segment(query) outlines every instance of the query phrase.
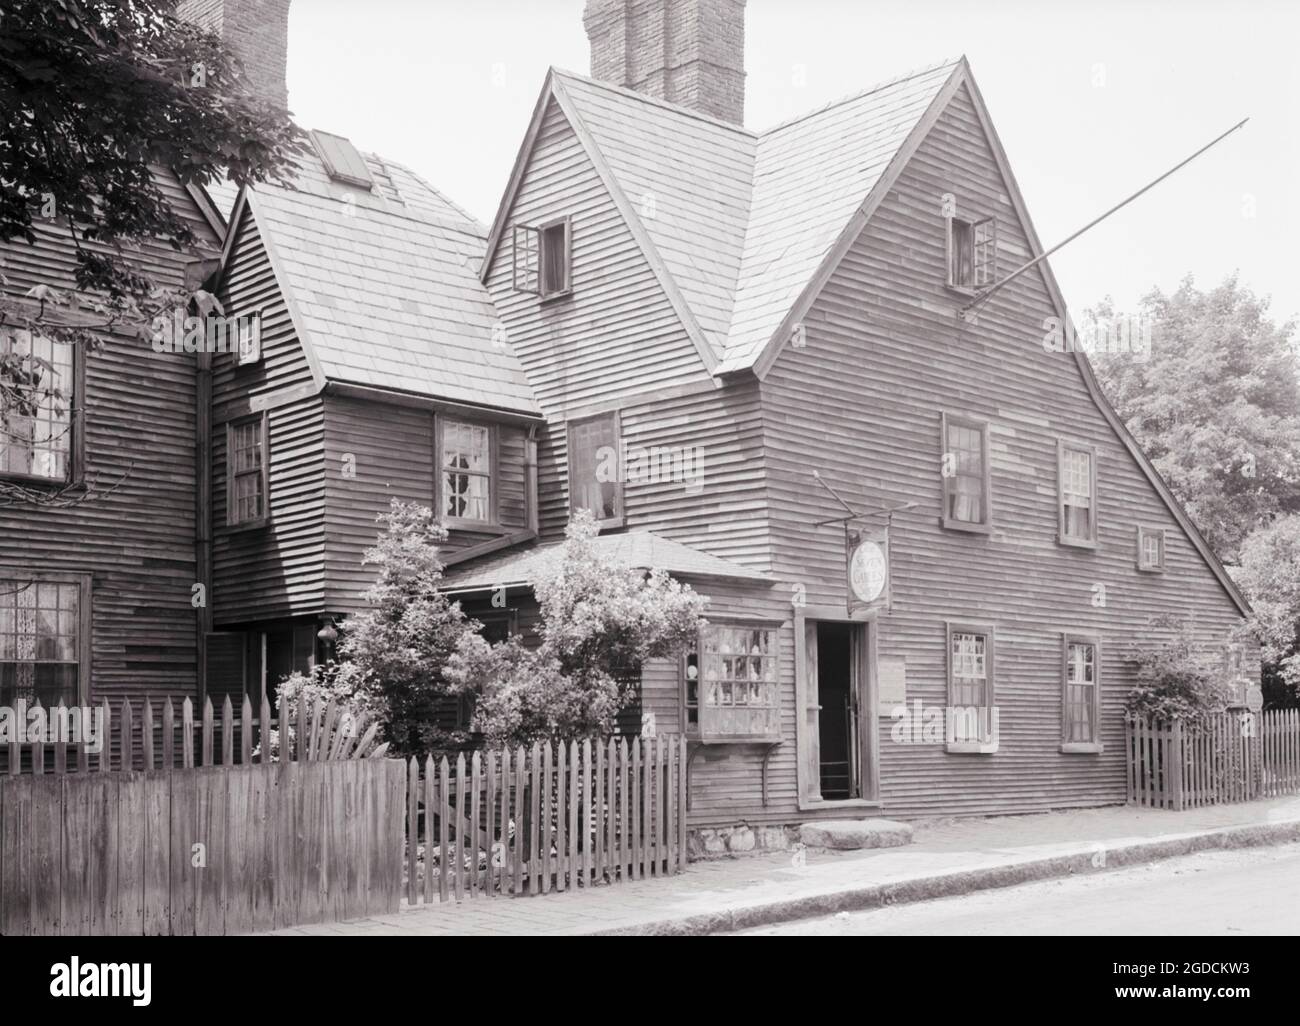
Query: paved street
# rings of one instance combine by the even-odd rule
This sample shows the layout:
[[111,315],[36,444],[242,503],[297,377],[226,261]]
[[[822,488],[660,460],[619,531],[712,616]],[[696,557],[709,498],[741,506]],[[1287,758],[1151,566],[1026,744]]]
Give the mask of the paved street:
[[873,911],[846,913],[743,932],[748,935],[786,936],[949,935],[1020,935],[1069,934],[1260,935],[1294,935],[1300,932],[1300,843],[1276,847],[1207,852],[1134,868],[1035,883]]

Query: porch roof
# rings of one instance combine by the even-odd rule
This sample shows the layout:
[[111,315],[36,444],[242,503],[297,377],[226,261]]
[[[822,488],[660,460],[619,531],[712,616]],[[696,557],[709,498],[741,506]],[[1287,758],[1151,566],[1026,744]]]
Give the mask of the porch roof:
[[[661,569],[676,577],[700,577],[770,584],[773,580],[770,575],[704,552],[668,538],[644,530],[598,536],[594,542],[598,551],[609,556],[622,567],[642,570]],[[564,542],[554,542],[523,548],[511,549],[449,568],[445,574],[443,590],[449,593],[467,593],[505,587],[530,586],[562,554]]]

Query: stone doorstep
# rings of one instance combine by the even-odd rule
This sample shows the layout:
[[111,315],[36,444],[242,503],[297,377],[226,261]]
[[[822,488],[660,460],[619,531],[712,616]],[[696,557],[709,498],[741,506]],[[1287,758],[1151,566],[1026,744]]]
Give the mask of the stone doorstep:
[[799,827],[799,836],[801,843],[808,847],[841,850],[851,850],[893,847],[909,844],[913,838],[913,829],[909,824],[881,818],[869,818],[858,820],[829,820],[806,823]]

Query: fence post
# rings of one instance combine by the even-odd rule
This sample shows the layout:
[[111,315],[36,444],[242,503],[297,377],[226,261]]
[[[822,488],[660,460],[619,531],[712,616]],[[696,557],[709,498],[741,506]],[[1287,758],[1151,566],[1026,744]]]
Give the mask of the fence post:
[[1183,733],[1181,721],[1175,716],[1172,725],[1173,775],[1173,806],[1176,811],[1184,811],[1184,770],[1185,764],[1183,744]]

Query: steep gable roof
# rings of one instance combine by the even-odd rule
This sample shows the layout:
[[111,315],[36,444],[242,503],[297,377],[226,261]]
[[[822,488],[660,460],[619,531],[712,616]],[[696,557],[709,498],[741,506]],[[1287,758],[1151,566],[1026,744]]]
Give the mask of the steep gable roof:
[[302,157],[293,189],[264,183],[241,191],[229,221],[236,226],[245,204],[253,213],[319,388],[329,381],[368,386],[533,415],[540,413],[520,363],[500,340],[497,314],[476,272],[484,247],[485,227],[407,168],[368,154],[365,159],[375,185],[369,190],[331,180],[315,154]]
[[485,279],[505,228],[548,102],[559,103],[668,292],[711,373],[727,373],[753,367],[854,217],[926,115],[950,86],[961,63],[948,62],[896,79],[760,134],[621,87],[555,69],[550,71],[491,232],[481,274]]

